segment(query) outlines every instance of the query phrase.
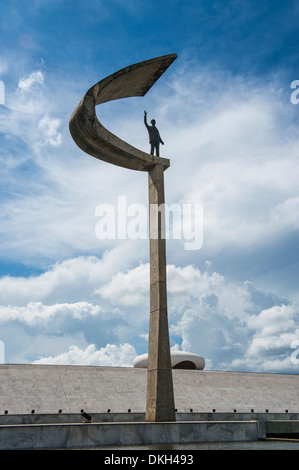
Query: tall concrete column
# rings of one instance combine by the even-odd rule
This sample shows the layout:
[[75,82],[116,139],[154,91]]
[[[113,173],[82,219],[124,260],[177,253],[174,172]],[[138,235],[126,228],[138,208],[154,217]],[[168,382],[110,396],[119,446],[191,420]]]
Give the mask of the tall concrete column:
[[164,173],[162,164],[157,164],[152,170],[148,172],[149,194],[150,222],[149,232],[150,234],[150,319],[149,332],[147,386],[146,421],[175,421],[174,394],[173,387],[169,340],[167,308],[166,261],[165,218],[165,213],[163,209],[164,201]]
[[[69,126],[71,135],[80,149],[102,161],[132,170],[149,172],[149,203],[158,206],[164,203],[164,181],[163,170],[169,167],[170,163],[169,159],[151,155],[133,147],[113,134],[101,124],[97,117],[95,106],[118,99],[145,95],[176,58],[177,54],[170,54],[145,61],[126,67],[103,79],[91,87],[78,104],[71,116]],[[174,400],[170,354],[167,312],[166,271],[166,257],[165,240],[162,233],[165,215],[159,220],[159,212],[154,210],[150,224],[150,264],[151,268],[150,295],[150,316],[148,362],[148,378],[146,416],[147,421],[175,421]]]

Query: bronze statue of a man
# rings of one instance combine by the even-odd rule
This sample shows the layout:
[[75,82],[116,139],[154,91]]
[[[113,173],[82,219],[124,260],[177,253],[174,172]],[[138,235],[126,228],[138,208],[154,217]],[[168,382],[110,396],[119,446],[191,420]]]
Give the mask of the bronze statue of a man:
[[158,130],[155,126],[156,122],[153,118],[151,121],[151,127],[147,122],[147,111],[144,111],[144,123],[147,128],[149,135],[149,142],[151,146],[151,152],[150,150],[151,155],[154,155],[154,150],[156,150],[156,156],[159,156],[159,150],[160,142],[163,146],[165,144],[164,143],[161,138]]

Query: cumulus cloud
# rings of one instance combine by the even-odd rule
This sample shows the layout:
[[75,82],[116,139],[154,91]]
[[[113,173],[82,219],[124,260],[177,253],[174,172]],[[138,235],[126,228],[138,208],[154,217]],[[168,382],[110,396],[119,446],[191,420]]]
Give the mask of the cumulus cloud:
[[[57,350],[62,355],[64,346],[73,345],[83,350],[90,344],[94,344],[97,349],[108,343],[118,345],[124,344],[140,334],[138,326],[138,319],[133,318],[136,312],[128,312],[122,309],[122,304],[115,302],[113,298],[105,299],[95,292],[97,287],[105,283],[120,266],[114,263],[114,254],[110,253],[101,259],[94,257],[82,257],[75,259],[66,260],[53,266],[47,271],[39,275],[28,277],[4,277],[0,279],[0,313],[1,339],[7,345],[13,346],[14,353],[10,352],[10,357],[17,357],[19,362],[27,361],[44,352],[43,357],[56,356],[53,352]],[[12,331],[20,337],[18,344],[12,338]],[[78,292],[74,298],[74,289]],[[147,318],[147,311],[142,313]]]
[[51,364],[74,365],[92,365],[111,366],[132,367],[136,353],[135,348],[131,345],[127,343],[117,346],[112,344],[108,344],[104,347],[97,350],[95,345],[91,344],[84,349],[81,349],[76,346],[71,346],[67,352],[58,355],[41,358],[32,362],[35,364]]
[[[5,276],[0,279],[0,304],[4,306],[12,305],[21,307],[31,302],[42,302],[49,305],[58,303],[60,304],[94,300],[98,298],[101,286],[103,286],[103,293],[105,293],[105,286],[109,286],[110,281],[117,291],[110,290],[109,295],[103,295],[102,298],[106,297],[112,300],[117,297],[118,284],[115,285],[113,279],[126,278],[125,274],[119,273],[128,262],[126,255],[130,258],[130,252],[124,247],[120,247],[103,254],[101,258],[94,256],[82,256],[75,258],[66,259],[61,262],[56,263],[40,274],[28,277],[21,277]],[[131,279],[136,272],[134,268],[132,274],[129,270],[128,275]],[[148,268],[140,268],[145,270]],[[140,280],[140,284],[144,281]]]
[[[180,311],[179,315],[172,314],[170,332],[174,340],[177,339],[182,349],[200,354],[206,358],[210,368],[223,369],[274,371],[296,371],[298,366],[291,361],[292,345],[299,335],[299,309],[286,299],[280,298],[275,293],[256,288],[252,282],[239,283],[229,282],[223,277],[214,272],[213,275],[197,272],[197,278],[206,279],[206,283],[202,288],[193,286],[184,292],[185,300],[180,306],[180,297],[174,295],[170,281],[169,286],[170,297],[169,306],[171,311]],[[186,287],[187,283],[182,282]]]
[[[105,313],[101,307],[85,302],[79,302],[72,304],[67,303],[63,304],[45,305],[41,302],[31,302],[24,306],[20,307],[12,306],[0,307],[0,322],[15,321],[30,326],[38,327],[41,329],[45,329],[53,331],[53,332],[61,330],[62,323],[69,322],[73,320],[83,321],[90,316],[94,316],[101,315],[104,321]],[[114,312],[110,312],[110,316],[112,316]],[[66,328],[66,323],[63,327]]]
[[96,293],[100,294],[102,298],[109,298],[111,301],[130,306],[146,304],[146,298],[148,297],[149,287],[149,264],[142,264],[137,267],[127,271],[126,273],[120,272],[115,275],[111,281],[95,291]]
[[[114,257],[107,258],[81,257],[58,263],[45,273],[29,278],[16,278],[8,277],[0,279],[0,324],[5,344],[10,342],[11,328],[22,332],[20,336],[28,337],[25,343],[20,342],[19,348],[24,347],[23,359],[39,356],[38,362],[51,363],[93,363],[105,365],[133,365],[129,358],[147,351],[147,343],[149,312],[149,263],[144,263],[130,269],[122,269],[114,263]],[[202,271],[192,265],[181,267],[168,265],[168,305],[171,347],[200,354],[205,358],[208,369],[217,369],[295,371],[298,365],[291,361],[293,344],[299,339],[299,325],[298,310],[294,304],[272,292],[256,287],[254,283],[229,281],[222,275],[211,270],[211,264],[207,263],[207,271]],[[37,338],[44,343],[42,356],[37,343],[29,345],[29,337]],[[20,349],[17,357],[23,357]],[[67,343],[61,340],[67,337]],[[54,354],[58,346],[59,352]]]
[[242,367],[246,363],[250,367],[260,370],[282,371],[286,370],[295,372],[298,368],[298,364],[292,360],[292,350],[296,344],[299,344],[299,310],[293,305],[274,305],[273,307],[263,310],[256,315],[252,315],[247,321],[247,325],[252,334],[249,341],[247,350],[244,358],[240,358],[233,361],[234,367],[238,365]]

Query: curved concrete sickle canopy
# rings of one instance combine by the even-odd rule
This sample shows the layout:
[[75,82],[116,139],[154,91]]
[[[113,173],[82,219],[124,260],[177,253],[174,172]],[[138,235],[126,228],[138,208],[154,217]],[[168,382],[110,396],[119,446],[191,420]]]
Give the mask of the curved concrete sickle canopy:
[[144,96],[176,58],[177,54],[170,54],[145,61],[129,66],[105,78],[90,88],[77,106],[72,115],[69,124],[70,132],[74,140],[81,150],[97,158],[110,163],[130,169],[142,171],[150,171],[157,163],[162,164],[164,169],[168,168],[170,164],[168,159],[150,155],[130,145],[113,134],[104,127],[97,118],[95,110],[95,106],[102,103],[122,98],[137,96]]

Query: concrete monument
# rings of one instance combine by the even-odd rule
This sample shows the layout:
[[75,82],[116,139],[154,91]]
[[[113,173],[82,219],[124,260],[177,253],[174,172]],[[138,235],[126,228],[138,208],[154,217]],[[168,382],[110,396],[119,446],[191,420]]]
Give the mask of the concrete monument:
[[164,203],[164,172],[170,165],[169,159],[159,157],[159,144],[163,142],[153,120],[152,126],[148,126],[145,113],[144,120],[149,131],[151,147],[151,155],[136,149],[110,132],[101,124],[96,115],[95,106],[112,100],[133,96],[144,96],[176,58],[177,54],[171,54],[135,64],[125,68],[105,78],[89,89],[72,114],[69,125],[71,134],[77,145],[85,152],[99,159],[116,165],[135,170],[148,172],[148,183],[150,218],[150,311],[148,357],[146,421],[175,421],[175,411],[169,339],[167,307],[166,264],[166,245],[163,233],[165,213],[159,216],[158,207]]

